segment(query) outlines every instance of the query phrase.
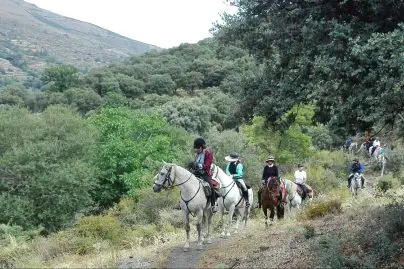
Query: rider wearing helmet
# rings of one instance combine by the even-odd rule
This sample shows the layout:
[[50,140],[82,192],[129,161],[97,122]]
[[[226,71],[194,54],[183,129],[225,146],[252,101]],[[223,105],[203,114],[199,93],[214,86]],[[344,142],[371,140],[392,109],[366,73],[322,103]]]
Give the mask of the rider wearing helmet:
[[348,188],[350,187],[351,181],[354,176],[355,173],[359,173],[359,174],[361,177],[361,187],[364,188],[364,184],[365,178],[363,177],[363,173],[364,169],[362,164],[360,163],[358,158],[354,158],[350,170],[351,173],[348,178]]
[[216,193],[212,185],[211,171],[210,168],[212,164],[213,158],[212,154],[207,148],[205,140],[202,138],[198,138],[194,140],[193,146],[195,153],[195,159],[194,164],[195,168],[195,172],[194,172],[196,176],[201,178],[208,183],[211,188],[211,204],[213,213],[217,212],[216,199]]
[[248,190],[244,181],[243,176],[243,166],[240,159],[240,154],[236,152],[234,152],[225,157],[225,159],[228,162],[225,170],[227,175],[233,178],[233,180],[234,180],[239,183],[243,192],[243,196],[245,200],[245,206],[248,207],[250,206],[248,191]]
[[261,198],[262,186],[264,186],[268,183],[268,179],[274,177],[278,178],[279,176],[278,167],[274,164],[275,160],[275,158],[271,155],[267,157],[265,161],[268,164],[264,167],[263,171],[263,175],[261,181],[262,185],[258,192],[258,208],[261,208]]

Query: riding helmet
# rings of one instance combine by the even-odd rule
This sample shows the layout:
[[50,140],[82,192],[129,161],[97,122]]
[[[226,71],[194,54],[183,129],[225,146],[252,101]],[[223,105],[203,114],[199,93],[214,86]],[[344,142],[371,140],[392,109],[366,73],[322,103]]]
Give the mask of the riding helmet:
[[271,161],[275,161],[275,158],[271,155],[267,157],[265,161],[266,162]]
[[298,164],[297,167],[299,168],[304,166],[302,164]]
[[200,148],[201,147],[205,147],[206,145],[206,143],[204,139],[202,138],[198,138],[194,140],[194,149]]

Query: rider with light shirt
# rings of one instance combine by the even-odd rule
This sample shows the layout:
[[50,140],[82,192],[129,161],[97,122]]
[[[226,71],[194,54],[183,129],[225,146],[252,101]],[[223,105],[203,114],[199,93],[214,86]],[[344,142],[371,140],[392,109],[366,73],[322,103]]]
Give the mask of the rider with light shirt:
[[243,176],[243,166],[240,159],[240,154],[235,152],[234,152],[225,157],[225,159],[228,162],[225,170],[227,175],[233,178],[233,180],[234,180],[239,183],[243,191],[243,196],[246,202],[245,206],[248,207],[250,206],[249,199],[248,190],[244,181]]
[[305,198],[307,194],[307,190],[305,184],[304,185],[306,178],[307,180],[307,173],[302,169],[304,168],[302,164],[298,164],[298,169],[294,174],[294,183],[295,183],[300,186],[303,192],[302,197],[303,200]]
[[376,138],[373,142],[373,143],[372,147],[373,145],[372,151],[370,155],[372,156],[377,147],[380,147],[381,144],[379,139],[377,136]]

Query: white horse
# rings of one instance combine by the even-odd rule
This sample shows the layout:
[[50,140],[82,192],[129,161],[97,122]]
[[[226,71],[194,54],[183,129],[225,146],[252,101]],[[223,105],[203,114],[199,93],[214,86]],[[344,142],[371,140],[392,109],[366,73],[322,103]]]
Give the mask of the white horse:
[[359,190],[361,187],[361,175],[359,173],[355,173],[352,179],[351,180],[349,188],[352,196],[357,196],[358,192],[358,188]]
[[384,173],[385,165],[386,163],[385,150],[384,148],[379,146],[373,151],[374,146],[372,146],[369,148],[368,155],[370,158],[370,164],[372,164],[374,159],[376,162],[381,170],[381,175],[385,174]]
[[[300,209],[301,206],[303,206],[303,200],[301,194],[298,189],[300,189],[298,185],[292,181],[287,179],[282,179],[284,183],[286,190],[287,199],[289,211],[291,214]],[[310,186],[308,189],[307,187],[308,193],[306,194],[309,202],[311,202],[313,198],[313,191]],[[308,186],[307,183],[306,186]]]
[[[211,168],[212,172],[212,177],[220,182],[220,197],[218,198],[219,210],[221,214],[221,218],[223,229],[221,234],[221,238],[230,237],[230,230],[233,217],[234,213],[237,212],[237,219],[235,227],[235,233],[238,233],[238,228],[240,220],[244,220],[244,227],[246,227],[247,223],[251,210],[251,206],[253,203],[253,192],[251,188],[248,189],[249,200],[250,206],[246,208],[246,203],[243,197],[241,189],[237,187],[236,182],[230,177],[218,166],[213,164]],[[224,221],[224,215],[226,209],[228,213],[227,221]]]
[[168,188],[178,186],[181,190],[180,199],[181,197],[180,203],[183,214],[186,233],[186,242],[184,246],[184,251],[188,251],[190,244],[190,232],[189,215],[196,216],[197,218],[197,222],[196,226],[198,234],[198,250],[202,250],[203,238],[202,233],[204,226],[207,227],[207,238],[206,243],[212,243],[210,236],[212,214],[211,209],[211,205],[204,192],[204,182],[186,169],[178,165],[165,163],[158,175],[156,175],[153,187],[154,192],[160,192],[161,188]]
[[354,150],[357,150],[358,148],[358,143],[356,142],[352,142],[347,149],[345,145],[341,146],[341,150],[343,151],[347,151],[347,152],[352,154]]

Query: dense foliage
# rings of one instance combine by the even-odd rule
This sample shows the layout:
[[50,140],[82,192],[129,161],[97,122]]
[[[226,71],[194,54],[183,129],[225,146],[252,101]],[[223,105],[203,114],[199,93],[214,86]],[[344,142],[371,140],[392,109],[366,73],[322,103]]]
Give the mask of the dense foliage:
[[[318,166],[330,154],[317,151],[340,145],[346,135],[366,130],[376,132],[390,128],[400,137],[404,132],[404,56],[403,1],[370,1],[358,0],[336,1],[285,1],[236,0],[231,2],[240,9],[235,15],[224,15],[224,23],[215,27],[215,37],[192,44],[185,44],[160,52],[152,52],[130,58],[121,63],[80,73],[74,66],[48,66],[40,77],[24,83],[9,81],[0,81],[0,203],[1,207],[0,222],[20,226],[26,229],[44,227],[47,232],[70,226],[76,213],[90,214],[112,207],[128,196],[147,209],[155,204],[143,197],[162,161],[184,164],[192,157],[192,140],[197,136],[203,136],[214,153],[215,163],[224,167],[223,157],[233,151],[240,151],[246,170],[246,179],[254,186],[259,183],[263,160],[269,154],[274,154],[279,165],[284,166],[282,173],[289,175],[297,162],[311,163],[313,181],[320,190],[337,186],[346,173],[342,164],[330,172],[326,164]],[[147,223],[159,215],[152,209],[144,219]],[[400,172],[402,161],[398,157],[394,162],[394,172]],[[20,60],[17,54],[13,59]]]
[[333,132],[341,134],[354,133],[359,130],[366,130],[378,124],[392,126],[403,117],[403,96],[404,38],[403,27],[404,1],[369,1],[365,0],[331,1],[326,0],[310,1],[293,1],[274,0],[270,1],[252,0],[235,0],[230,2],[238,7],[238,14],[224,16],[225,24],[216,26],[216,36],[222,43],[229,44],[240,43],[265,65],[261,81],[257,84],[242,88],[243,103],[247,106],[244,116],[249,116],[253,113],[259,113],[274,122],[297,103],[315,104],[316,110],[314,117],[317,121],[331,125]]

